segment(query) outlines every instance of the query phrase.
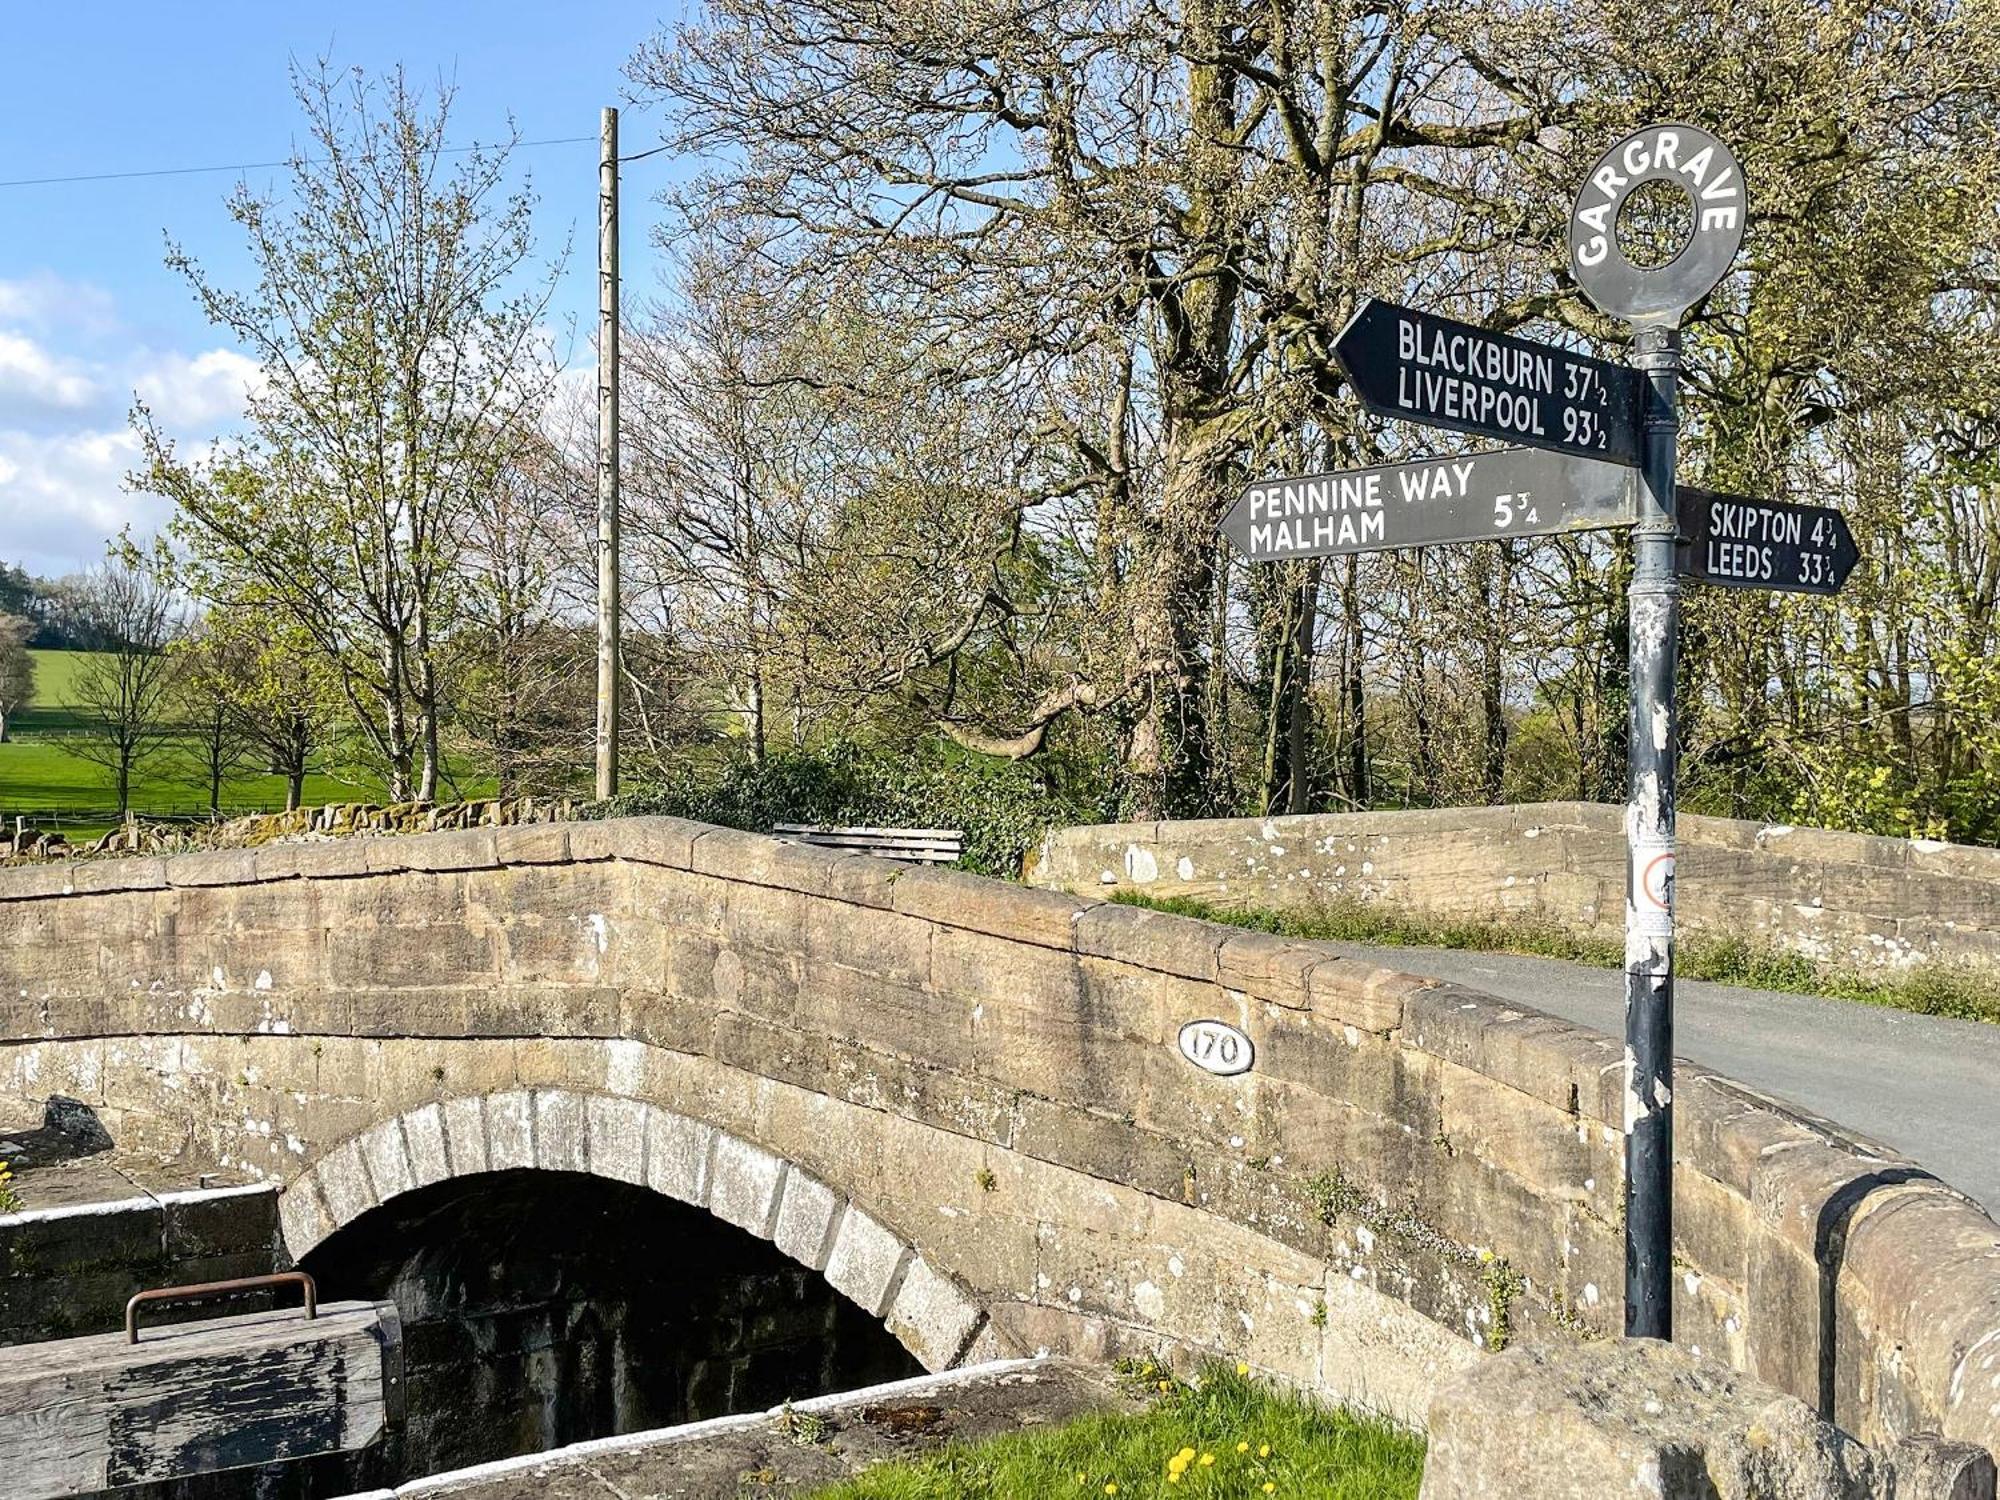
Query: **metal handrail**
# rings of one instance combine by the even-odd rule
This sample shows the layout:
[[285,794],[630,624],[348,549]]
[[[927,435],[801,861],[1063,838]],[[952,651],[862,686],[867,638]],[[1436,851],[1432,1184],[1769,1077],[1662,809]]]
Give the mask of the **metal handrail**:
[[186,1301],[256,1289],[296,1284],[302,1288],[304,1312],[308,1320],[317,1318],[317,1292],[315,1280],[306,1272],[294,1270],[284,1272],[197,1284],[140,1291],[128,1300],[125,1313],[125,1329],[129,1345],[139,1342],[138,1313],[141,1305],[159,1302]]

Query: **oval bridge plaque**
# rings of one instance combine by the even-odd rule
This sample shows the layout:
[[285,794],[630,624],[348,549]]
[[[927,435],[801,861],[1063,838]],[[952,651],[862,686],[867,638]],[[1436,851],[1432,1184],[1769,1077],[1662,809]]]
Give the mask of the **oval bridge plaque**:
[[1249,1071],[1254,1061],[1254,1047],[1248,1035],[1232,1024],[1217,1019],[1202,1019],[1189,1022],[1180,1028],[1178,1040],[1179,1049],[1184,1058],[1195,1066],[1218,1076],[1232,1076]]

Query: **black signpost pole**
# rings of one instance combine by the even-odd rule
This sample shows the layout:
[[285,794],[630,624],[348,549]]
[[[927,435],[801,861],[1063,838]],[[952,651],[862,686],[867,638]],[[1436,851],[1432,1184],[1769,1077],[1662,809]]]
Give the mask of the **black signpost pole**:
[[1677,396],[1681,344],[1677,328],[1655,325],[1636,331],[1633,364],[1646,378],[1642,424],[1639,516],[1632,533],[1633,569],[1629,591],[1628,862],[1625,962],[1626,1016],[1625,1173],[1626,1255],[1625,1331],[1628,1337],[1671,1337],[1674,932],[1672,908],[1677,740],[1675,689],[1679,619],[1675,477],[1678,431]]
[[[1723,142],[1697,126],[1665,124],[1645,127],[1615,144],[1594,164],[1572,206],[1568,233],[1572,274],[1600,311],[1627,320],[1634,330],[1632,365],[1643,379],[1638,460],[1641,493],[1632,537],[1634,564],[1629,594],[1629,717],[1627,838],[1625,1125],[1625,1331],[1628,1337],[1672,1337],[1672,1226],[1675,783],[1677,744],[1675,685],[1679,619],[1678,514],[1675,491],[1681,318],[1727,274],[1745,233],[1747,203],[1741,166]],[[1683,192],[1691,229],[1677,249],[1657,265],[1636,262],[1628,256],[1620,217],[1635,192],[1649,183],[1665,183]]]

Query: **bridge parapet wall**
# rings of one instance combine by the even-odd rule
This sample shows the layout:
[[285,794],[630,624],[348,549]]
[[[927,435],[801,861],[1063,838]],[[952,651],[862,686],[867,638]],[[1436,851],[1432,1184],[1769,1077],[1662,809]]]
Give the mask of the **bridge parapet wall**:
[[[480,1099],[489,1136],[495,1111],[587,1122],[617,1114],[594,1101],[635,1100],[739,1142],[864,1212],[986,1322],[979,1352],[1211,1352],[1415,1419],[1439,1374],[1510,1338],[1615,1333],[1620,1323],[1620,1053],[1611,1039],[1466,989],[1425,983],[1296,942],[1122,906],[656,818],[297,845],[0,872],[0,1110],[28,1119],[52,1091],[93,1103],[124,1148],[179,1152],[276,1179],[293,1252],[397,1190],[421,1148],[410,1126]],[[2000,1235],[1986,1215],[1888,1152],[1690,1065],[1681,1072],[1677,1324],[1684,1340],[1805,1398],[1865,1438],[1933,1428],[1994,1446],[2000,1431]],[[1179,1055],[1178,1029],[1199,1018],[1240,1026],[1257,1049],[1250,1072],[1213,1078]],[[617,1153],[585,1132],[543,1143],[560,1166],[618,1174]],[[386,1169],[368,1157],[393,1135],[404,1148]]]
[[[1331,897],[1449,917],[1545,919],[1622,943],[1625,848],[1622,807],[1566,802],[1490,807],[1102,825],[1053,830],[1031,861],[1036,885],[1107,893],[1120,888],[1242,906],[1299,908]],[[2000,850],[1689,815],[1680,818],[1676,908],[1685,932],[1718,939],[1746,939],[1847,971],[1897,973],[1930,963],[2000,975]]]

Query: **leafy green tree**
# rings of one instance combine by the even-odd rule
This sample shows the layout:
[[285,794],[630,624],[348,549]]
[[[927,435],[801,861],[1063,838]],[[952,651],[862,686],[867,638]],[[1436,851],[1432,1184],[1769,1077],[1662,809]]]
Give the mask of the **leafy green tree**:
[[210,815],[220,816],[223,785],[248,762],[253,748],[233,709],[240,695],[243,663],[231,640],[211,617],[199,622],[174,645],[180,668],[174,698],[174,708],[181,730],[179,747],[205,787]]
[[296,810],[302,803],[304,780],[338,725],[342,703],[323,658],[307,635],[278,608],[256,602],[223,613],[236,664],[229,710],[239,733],[253,746],[264,771],[284,778],[286,785],[285,810]]
[[211,459],[184,460],[142,407],[134,413],[147,461],[135,482],[175,502],[174,529],[203,597],[218,601],[253,593],[308,644],[394,798],[432,799],[438,792],[446,688],[442,651],[462,608],[461,544],[467,517],[508,459],[509,435],[527,431],[553,376],[541,322],[554,280],[532,264],[529,193],[509,189],[506,147],[445,155],[451,93],[427,100],[398,72],[378,83],[321,69],[294,75],[311,142],[289,164],[289,193],[280,200],[238,188],[228,207],[245,234],[255,284],[228,289],[176,245],[168,262],[187,277],[206,315],[258,358],[262,382],[249,398],[249,434]]
[[181,667],[172,649],[182,627],[179,606],[161,568],[124,538],[105,564],[79,581],[76,591],[80,612],[104,647],[81,657],[68,691],[84,735],[65,744],[68,752],[101,766],[111,775],[120,817],[132,811],[131,789],[136,772],[167,750],[178,727],[172,715]]

